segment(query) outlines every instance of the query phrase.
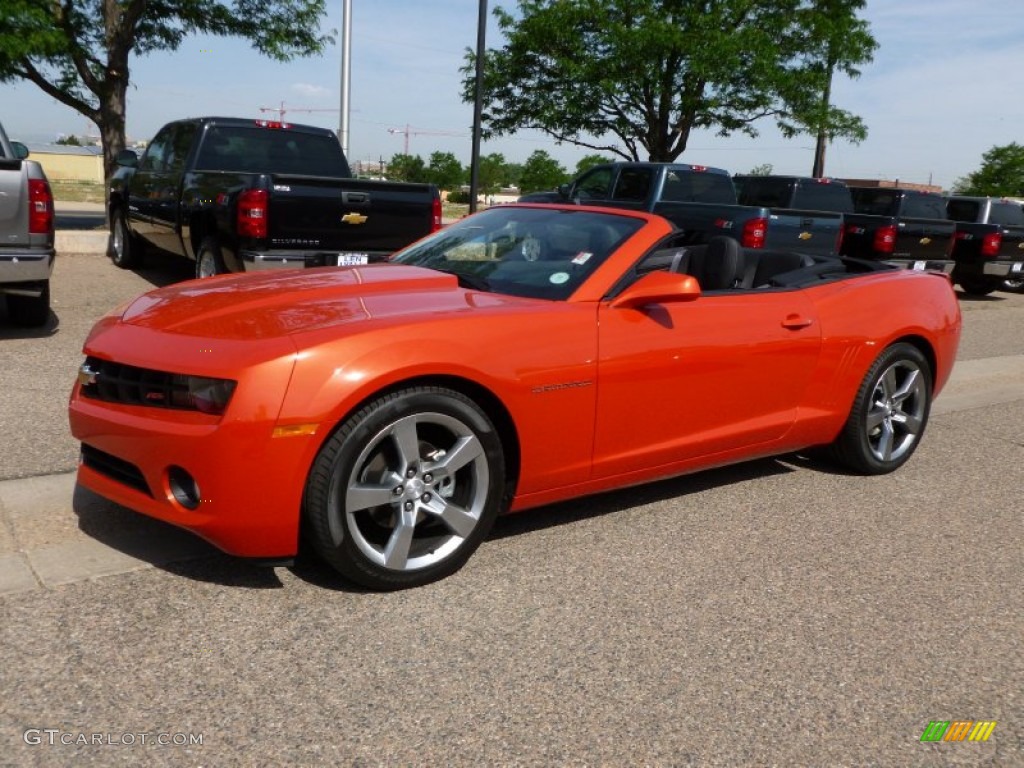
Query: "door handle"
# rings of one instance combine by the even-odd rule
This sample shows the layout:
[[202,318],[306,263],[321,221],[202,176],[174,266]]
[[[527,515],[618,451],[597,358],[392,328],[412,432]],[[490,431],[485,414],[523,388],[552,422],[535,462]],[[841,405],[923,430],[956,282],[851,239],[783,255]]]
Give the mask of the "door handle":
[[808,327],[813,324],[813,320],[802,315],[794,313],[786,316],[786,317],[781,324],[784,328],[796,330]]

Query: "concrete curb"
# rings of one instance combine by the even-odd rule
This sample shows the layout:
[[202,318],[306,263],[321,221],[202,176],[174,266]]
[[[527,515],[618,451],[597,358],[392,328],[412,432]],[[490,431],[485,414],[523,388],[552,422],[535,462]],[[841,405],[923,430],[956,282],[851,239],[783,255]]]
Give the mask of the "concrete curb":
[[63,253],[106,255],[109,235],[106,231],[58,230],[55,234],[55,246],[58,257]]

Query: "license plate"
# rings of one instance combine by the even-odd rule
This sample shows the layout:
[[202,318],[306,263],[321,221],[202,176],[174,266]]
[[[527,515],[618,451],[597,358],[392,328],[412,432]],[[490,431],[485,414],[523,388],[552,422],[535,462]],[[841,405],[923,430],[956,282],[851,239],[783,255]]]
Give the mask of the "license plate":
[[1013,264],[1011,268],[1011,273],[1017,274],[1024,273],[1024,263],[1018,262]]
[[927,267],[927,261],[915,261],[913,264],[912,269],[918,271],[924,271]]
[[356,266],[368,264],[369,260],[368,254],[364,253],[340,253],[337,257],[337,266]]

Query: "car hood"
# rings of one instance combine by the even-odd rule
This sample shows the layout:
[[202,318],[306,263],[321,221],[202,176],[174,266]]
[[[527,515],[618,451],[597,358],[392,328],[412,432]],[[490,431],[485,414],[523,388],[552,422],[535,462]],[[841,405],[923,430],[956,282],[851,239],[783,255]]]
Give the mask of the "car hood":
[[189,281],[153,291],[131,301],[119,319],[124,324],[166,332],[210,338],[247,340],[280,337],[345,324],[369,321],[413,321],[425,315],[470,311],[486,306],[533,303],[529,300],[459,289],[456,276],[418,267],[382,264],[348,268],[327,268],[227,276]]

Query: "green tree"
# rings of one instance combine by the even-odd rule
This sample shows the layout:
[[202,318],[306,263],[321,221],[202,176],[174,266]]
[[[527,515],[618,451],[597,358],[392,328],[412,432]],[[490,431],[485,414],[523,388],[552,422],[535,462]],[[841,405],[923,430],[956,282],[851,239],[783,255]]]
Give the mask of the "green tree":
[[769,163],[760,164],[748,171],[748,175],[755,176],[770,176],[773,172],[773,165]]
[[525,162],[519,186],[523,193],[545,190],[554,189],[567,180],[567,173],[562,165],[544,150],[535,150]]
[[508,163],[501,153],[492,153],[480,157],[478,167],[478,187],[482,193],[488,195],[499,191],[508,181]]
[[[679,0],[518,0],[517,12],[494,9],[506,45],[487,51],[484,70],[485,136],[501,136],[523,129],[537,129],[558,140],[632,159],[673,160],[683,153],[694,129],[708,129],[724,136],[739,132],[756,137],[755,122],[771,117],[787,136],[824,126],[829,136],[859,140],[867,134],[859,118],[831,106],[822,113],[823,57],[838,71],[854,74],[858,65],[870,61],[875,45],[864,23],[853,16],[865,0],[718,0],[698,3]],[[827,34],[840,20],[826,25],[821,17],[830,11],[841,15],[847,26],[861,31],[851,43]],[[463,98],[471,102],[474,91],[475,54],[467,51]]]
[[982,156],[982,164],[979,169],[954,183],[954,190],[957,194],[987,196],[1024,197],[1024,146],[1014,142],[1007,145],[995,146]]
[[435,184],[441,189],[450,191],[459,188],[465,181],[467,177],[467,172],[455,155],[449,152],[432,152],[427,169],[427,178],[429,182]]
[[5,0],[0,23],[0,82],[24,80],[34,83],[48,95],[84,115],[98,126],[104,154],[104,167],[108,177],[114,170],[116,156],[125,146],[126,93],[129,85],[131,55],[178,50],[187,35],[199,33],[248,38],[256,50],[277,60],[318,53],[332,38],[319,34],[319,23],[324,14],[324,0],[234,0],[229,4],[212,0]]
[[613,161],[613,159],[599,154],[587,154],[576,163],[574,176],[578,177],[591,168],[600,165],[608,163]]
[[400,181],[423,183],[428,181],[428,173],[426,165],[422,157],[418,155],[409,155],[400,153],[393,156],[387,166],[387,178]]
[[59,145],[74,146],[81,146],[83,145],[80,139],[72,134],[68,136],[62,136],[56,140],[55,144]]

